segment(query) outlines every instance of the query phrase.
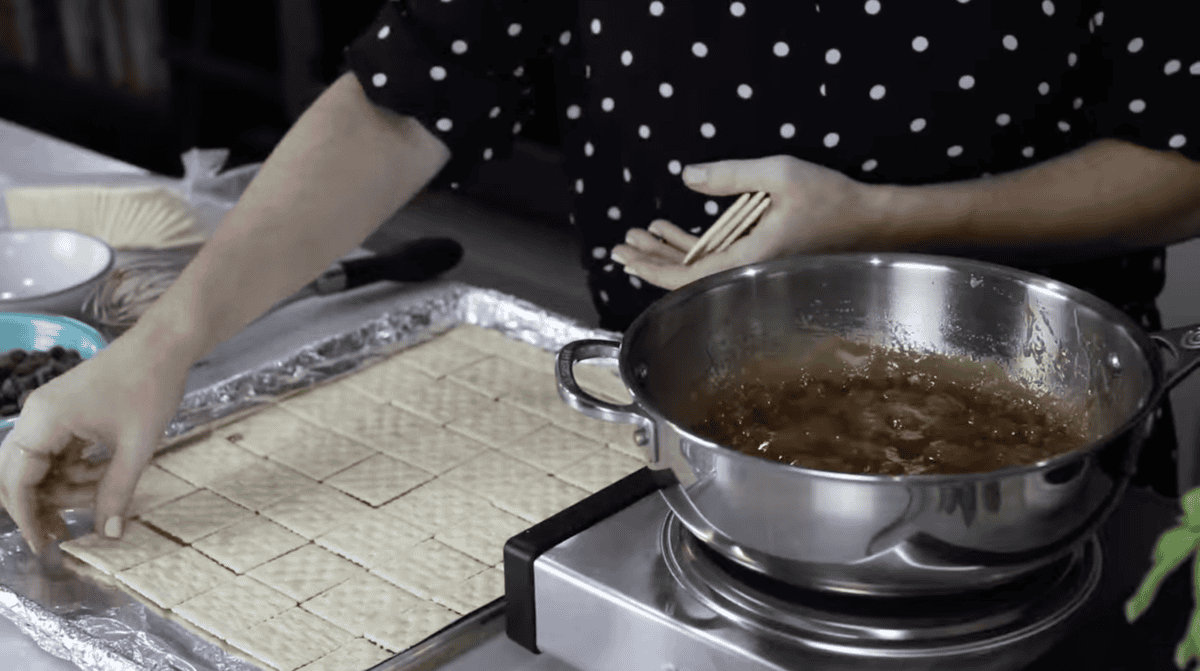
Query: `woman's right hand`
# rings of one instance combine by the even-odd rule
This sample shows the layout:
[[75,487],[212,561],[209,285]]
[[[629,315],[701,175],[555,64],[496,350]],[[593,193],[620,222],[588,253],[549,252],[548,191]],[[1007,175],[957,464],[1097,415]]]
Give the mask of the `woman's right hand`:
[[[30,394],[13,429],[0,445],[0,502],[17,524],[31,549],[37,554],[55,537],[62,541],[66,529],[59,514],[61,509],[85,507],[94,502],[96,531],[110,537],[120,537],[124,527],[124,515],[141,473],[162,441],[162,437],[183,396],[191,360],[172,355],[165,346],[136,327],[97,354]],[[104,446],[107,456],[98,461],[89,455],[94,445]]]

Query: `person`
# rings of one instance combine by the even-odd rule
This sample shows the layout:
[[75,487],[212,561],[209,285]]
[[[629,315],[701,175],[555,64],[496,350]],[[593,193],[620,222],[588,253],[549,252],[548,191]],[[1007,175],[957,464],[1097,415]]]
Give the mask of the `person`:
[[[180,400],[190,365],[351,249],[427,184],[457,186],[481,163],[503,156],[528,115],[531,91],[523,69],[534,58],[551,58],[561,69],[556,88],[584,265],[603,327],[620,330],[667,290],[717,271],[781,255],[835,251],[919,249],[984,257],[1015,265],[1053,264],[1045,270],[1097,292],[1151,328],[1158,327],[1152,301],[1162,286],[1163,247],[1200,232],[1200,119],[1193,109],[1200,65],[1197,43],[1185,34],[1197,11],[1189,5],[1162,5],[1121,0],[959,0],[934,7],[882,0],[818,3],[695,0],[530,2],[467,0],[404,0],[386,3],[377,19],[347,51],[348,69],[293,125],[222,225],[173,285],[133,328],[89,361],[34,392],[0,451],[0,499],[35,552],[61,532],[54,509],[64,501],[95,501],[97,530],[119,538],[127,503]],[[756,189],[770,192],[773,204],[753,232],[724,251],[684,267],[681,255],[737,194]],[[111,462],[99,468],[84,459],[82,445],[99,442],[111,448]]]

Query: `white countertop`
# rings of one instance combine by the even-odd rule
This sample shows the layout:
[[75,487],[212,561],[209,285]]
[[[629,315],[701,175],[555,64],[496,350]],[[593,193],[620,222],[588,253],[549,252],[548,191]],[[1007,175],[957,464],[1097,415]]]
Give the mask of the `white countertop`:
[[[0,182],[19,179],[28,175],[54,175],[116,173],[145,174],[145,170],[0,119]],[[6,618],[0,616],[0,669],[27,671],[79,671],[79,667],[56,657],[43,650]]]

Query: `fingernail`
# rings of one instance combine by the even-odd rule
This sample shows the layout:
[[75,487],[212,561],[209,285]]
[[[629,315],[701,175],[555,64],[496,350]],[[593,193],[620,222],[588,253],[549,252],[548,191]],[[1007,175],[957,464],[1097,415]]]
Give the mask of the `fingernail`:
[[640,278],[640,276],[636,270],[630,266],[626,265],[624,268],[624,272],[629,275]]
[[625,264],[627,259],[615,249],[610,253],[610,258],[615,262],[621,264]]
[[626,244],[634,244],[634,234],[636,229],[631,229],[626,232],[625,240]]
[[663,226],[661,222],[655,221],[648,226],[648,231],[654,235],[661,237],[664,235]]
[[104,526],[104,533],[106,537],[114,539],[120,538],[122,532],[123,522],[120,516],[111,516],[106,522]]
[[688,166],[683,169],[682,177],[685,183],[692,184],[697,184],[705,182],[707,178],[707,168],[700,166]]

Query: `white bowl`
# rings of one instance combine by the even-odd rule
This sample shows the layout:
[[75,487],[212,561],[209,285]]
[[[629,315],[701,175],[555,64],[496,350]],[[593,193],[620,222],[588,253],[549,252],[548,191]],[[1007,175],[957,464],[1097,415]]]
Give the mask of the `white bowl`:
[[0,312],[34,312],[79,317],[85,300],[113,267],[114,253],[111,247],[101,240],[71,230],[39,229],[35,230],[0,230]]

